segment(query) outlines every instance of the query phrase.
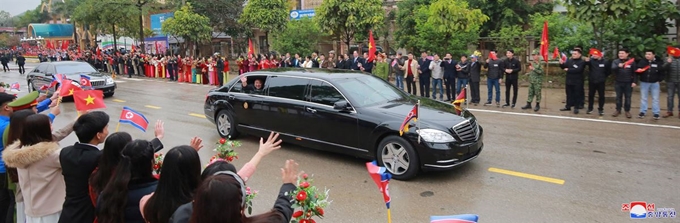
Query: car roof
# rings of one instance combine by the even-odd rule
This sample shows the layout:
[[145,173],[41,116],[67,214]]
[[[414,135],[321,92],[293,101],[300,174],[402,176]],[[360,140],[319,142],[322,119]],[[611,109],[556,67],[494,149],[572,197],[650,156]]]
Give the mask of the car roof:
[[245,73],[248,75],[283,75],[292,76],[313,78],[317,78],[329,81],[335,79],[342,79],[358,77],[365,76],[370,74],[359,71],[340,69],[309,68],[275,68],[273,69],[262,70]]
[[65,65],[82,64],[87,62],[79,61],[56,61],[54,62],[50,62],[50,64],[52,64],[56,66],[57,65]]

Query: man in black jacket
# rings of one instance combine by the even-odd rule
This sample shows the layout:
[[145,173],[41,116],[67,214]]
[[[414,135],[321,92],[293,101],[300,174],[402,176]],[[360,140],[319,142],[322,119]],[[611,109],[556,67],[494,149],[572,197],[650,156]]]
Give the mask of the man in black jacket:
[[364,63],[363,59],[359,57],[359,55],[357,51],[354,51],[353,54],[353,59],[352,57],[351,62],[350,69],[353,70],[360,70],[360,68],[359,64],[363,64]]
[[224,67],[225,69],[224,61],[220,54],[219,53],[215,53],[216,61],[216,70],[218,81],[217,85],[222,86],[223,86],[224,82]]
[[648,99],[648,93],[651,92],[652,96],[652,111],[654,119],[658,120],[660,117],[660,107],[659,102],[660,86],[659,82],[663,80],[664,76],[663,70],[663,62],[657,59],[653,51],[651,50],[645,50],[645,59],[640,61],[638,64],[639,69],[635,70],[638,75],[639,73],[641,98],[640,103],[640,112],[637,118],[644,118],[648,107],[647,101]]
[[3,71],[6,72],[10,71],[9,66],[8,68],[9,58],[9,54],[4,52],[0,52],[0,62],[1,62],[3,67]]
[[622,105],[625,112],[626,118],[632,118],[632,115],[630,113],[631,106],[631,102],[632,88],[636,86],[635,81],[636,77],[634,72],[637,66],[632,58],[629,58],[630,52],[627,48],[623,48],[618,51],[618,58],[612,62],[611,69],[615,76],[616,106],[616,112],[611,116],[618,117],[621,113]]
[[581,49],[573,49],[572,52],[572,58],[565,61],[560,60],[560,67],[566,71],[566,95],[567,99],[565,108],[560,109],[560,111],[571,111],[571,108],[574,107],[573,111],[574,115],[579,113],[579,109],[580,100],[582,97],[581,93],[583,92],[584,78],[584,72],[585,68],[588,64],[582,58]]
[[[521,69],[521,64],[519,60],[514,57],[514,50],[506,50],[506,58],[502,64],[502,68],[504,72],[505,78],[505,85],[506,89],[505,94],[506,103],[503,107],[511,106],[511,108],[514,108],[517,100],[518,86],[518,74]],[[512,104],[510,104],[510,89],[512,86],[513,93]]]
[[471,55],[470,58],[471,60],[468,66],[469,82],[471,93],[471,97],[472,99],[471,101],[476,107],[480,101],[480,93],[479,86],[481,69],[481,65],[478,63],[476,55]]
[[489,54],[494,59],[488,58],[483,66],[488,69],[487,76],[487,101],[483,106],[492,105],[493,93],[495,88],[495,100],[497,107],[500,107],[500,80],[504,72],[501,68],[502,61],[497,57],[497,53],[495,50],[491,50]]
[[611,73],[611,69],[610,64],[607,60],[602,57],[602,53],[597,50],[591,50],[591,55],[592,59],[587,59],[589,64],[589,78],[588,107],[587,114],[591,114],[594,108],[594,100],[595,92],[599,93],[598,94],[598,114],[603,117],[604,113],[603,108],[605,101],[605,83],[607,76]]
[[16,59],[16,63],[19,67],[19,73],[21,74],[25,74],[25,70],[24,66],[25,64],[25,60],[26,60],[21,53],[18,53]]
[[[452,59],[452,55],[448,52],[445,56],[444,61],[440,65],[444,70],[444,84],[446,91],[447,101],[452,101],[452,98],[457,98],[456,97],[456,82],[457,72],[456,66],[458,62]],[[453,93],[453,97],[452,96]]]
[[418,71],[419,75],[418,79],[420,86],[420,96],[429,98],[430,96],[430,87],[431,71],[429,68],[430,62],[432,61],[427,58],[428,54],[426,52],[422,52],[421,54],[421,58],[418,62],[420,67]]

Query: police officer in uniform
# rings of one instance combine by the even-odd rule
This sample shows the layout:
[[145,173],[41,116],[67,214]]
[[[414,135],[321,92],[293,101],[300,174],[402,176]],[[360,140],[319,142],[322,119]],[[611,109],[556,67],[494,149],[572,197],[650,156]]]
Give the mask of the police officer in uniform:
[[520,109],[531,109],[532,105],[531,104],[535,96],[536,99],[536,105],[534,111],[540,111],[540,103],[542,96],[542,88],[543,78],[545,74],[544,70],[542,65],[541,67],[539,50],[535,49],[532,53],[533,61],[530,62],[529,67],[529,74],[528,72],[530,83],[529,90],[529,94],[527,104]]

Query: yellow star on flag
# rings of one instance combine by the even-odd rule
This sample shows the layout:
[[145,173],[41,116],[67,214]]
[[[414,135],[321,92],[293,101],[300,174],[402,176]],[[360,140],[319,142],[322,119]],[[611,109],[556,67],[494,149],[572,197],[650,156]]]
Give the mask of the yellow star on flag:
[[94,102],[95,98],[94,98],[90,95],[88,93],[88,97],[84,99],[86,101],[86,105],[93,104],[94,104]]
[[670,52],[671,54],[675,54],[675,50],[671,50]]
[[373,48],[372,44],[370,42],[368,45],[369,49]]
[[73,95],[74,93],[74,89],[69,89],[69,95]]
[[542,40],[540,44],[543,45],[545,44]]

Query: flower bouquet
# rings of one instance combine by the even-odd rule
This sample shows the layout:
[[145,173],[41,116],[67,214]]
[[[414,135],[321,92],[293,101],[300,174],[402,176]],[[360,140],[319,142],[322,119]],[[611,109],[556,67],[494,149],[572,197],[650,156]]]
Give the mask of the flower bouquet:
[[252,201],[256,196],[258,193],[258,191],[254,190],[253,189],[252,191],[250,187],[246,187],[246,206],[249,216],[252,212]]
[[230,140],[223,138],[221,138],[217,144],[217,147],[213,150],[218,153],[210,158],[210,163],[217,159],[227,160],[225,161],[231,162],[235,159],[238,159],[237,153],[233,149],[242,145],[239,141]]
[[314,217],[322,218],[324,215],[324,209],[332,202],[328,200],[330,190],[326,189],[322,192],[315,186],[311,186],[312,179],[310,179],[306,173],[300,178],[298,180],[298,185],[296,189],[291,192],[294,196],[292,208],[301,209],[293,213],[291,223],[315,223]]
[[154,154],[153,171],[155,175],[160,175],[163,163],[163,161],[164,157],[162,153],[156,153]]

